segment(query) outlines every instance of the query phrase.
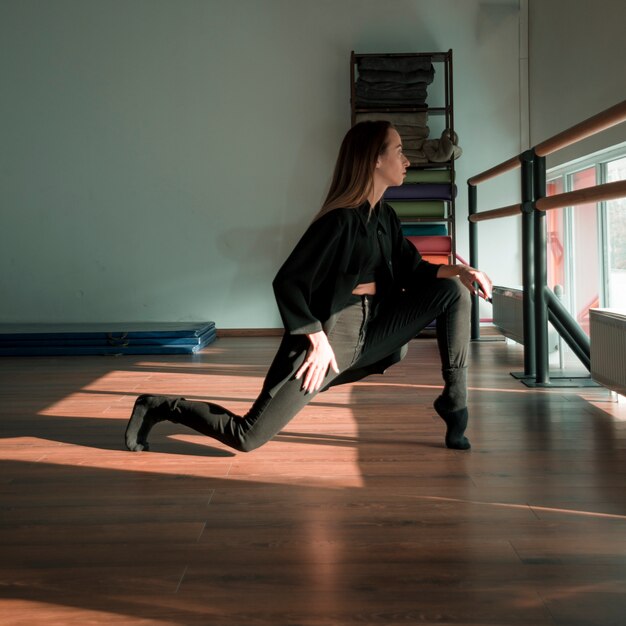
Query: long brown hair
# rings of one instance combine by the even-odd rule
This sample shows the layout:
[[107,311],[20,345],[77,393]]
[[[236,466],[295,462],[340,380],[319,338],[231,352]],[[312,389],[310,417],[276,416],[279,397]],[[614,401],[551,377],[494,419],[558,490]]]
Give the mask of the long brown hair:
[[342,141],[329,190],[321,209],[315,217],[316,219],[334,209],[341,208],[355,208],[363,204],[372,189],[375,168],[378,157],[385,152],[388,146],[388,130],[394,127],[389,121],[362,121],[351,128]]

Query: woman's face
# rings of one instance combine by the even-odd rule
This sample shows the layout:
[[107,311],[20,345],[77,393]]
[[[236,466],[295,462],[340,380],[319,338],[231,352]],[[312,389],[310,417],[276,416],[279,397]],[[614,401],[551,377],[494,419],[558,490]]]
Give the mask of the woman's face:
[[399,134],[395,129],[389,128],[387,136],[387,148],[385,152],[378,157],[375,173],[375,177],[386,186],[398,186],[402,184],[406,173],[406,168],[411,164],[402,152],[402,142]]

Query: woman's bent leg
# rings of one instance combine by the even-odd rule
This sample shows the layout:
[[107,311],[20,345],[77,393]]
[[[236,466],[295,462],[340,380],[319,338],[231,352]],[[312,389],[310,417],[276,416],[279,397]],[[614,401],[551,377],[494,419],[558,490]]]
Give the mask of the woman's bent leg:
[[471,446],[463,434],[467,424],[467,390],[466,379],[467,361],[470,333],[470,316],[471,302],[468,290],[456,279],[436,279],[427,284],[398,293],[381,303],[377,316],[371,321],[360,359],[354,364],[355,368],[365,367],[381,360],[407,343],[433,320],[437,319],[437,340],[441,360],[444,389],[440,397],[435,401],[434,408],[447,425],[446,444],[449,448],[466,449]]
[[353,366],[355,368],[371,365],[383,359],[409,342],[435,318],[437,322],[437,340],[443,370],[466,368],[470,333],[470,313],[471,303],[468,290],[456,279],[434,279],[430,283],[392,295],[380,304],[377,314],[369,323],[361,356]]

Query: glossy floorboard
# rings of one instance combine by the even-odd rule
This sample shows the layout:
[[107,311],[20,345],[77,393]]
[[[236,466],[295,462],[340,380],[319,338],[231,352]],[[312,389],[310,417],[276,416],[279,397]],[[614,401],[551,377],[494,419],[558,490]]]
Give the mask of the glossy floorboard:
[[522,368],[520,347],[494,342],[472,345],[470,437],[475,448],[467,454],[443,448],[443,425],[430,406],[440,386],[434,339],[414,340],[407,360],[380,376],[319,395],[274,441],[252,453],[243,455],[173,424],[158,425],[151,438],[152,452],[133,454],[122,450],[122,434],[135,396],[141,392],[168,393],[223,402],[236,411],[245,411],[256,395],[278,338],[224,337],[195,357],[122,357],[3,358],[0,365],[0,624],[191,624],[292,626],[437,624],[442,625],[624,626],[626,611],[626,405],[614,403],[604,389],[528,389],[508,374]]

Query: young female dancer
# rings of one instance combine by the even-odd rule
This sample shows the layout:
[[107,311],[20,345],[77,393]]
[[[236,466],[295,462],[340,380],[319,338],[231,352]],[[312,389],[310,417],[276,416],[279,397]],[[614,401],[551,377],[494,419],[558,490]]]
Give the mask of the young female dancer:
[[259,395],[248,412],[240,416],[216,404],[172,396],[142,395],[137,398],[126,431],[126,447],[133,451],[149,450],[147,436],[154,425],[164,420],[179,423],[242,451],[251,451],[274,437],[320,390],[382,372],[405,356],[408,342],[435,318],[444,386],[433,407],[446,424],[445,445],[450,448],[469,450],[470,444],[464,433],[468,421],[466,376],[470,320],[470,293],[478,289],[483,297],[491,297],[491,282],[484,273],[465,265],[436,265],[423,260],[413,245],[404,238],[397,215],[382,199],[386,187],[402,185],[409,162],[403,154],[400,136],[388,121],[365,121],[351,128],[342,142],[328,196],[321,209],[277,274],[272,284],[286,331]]

